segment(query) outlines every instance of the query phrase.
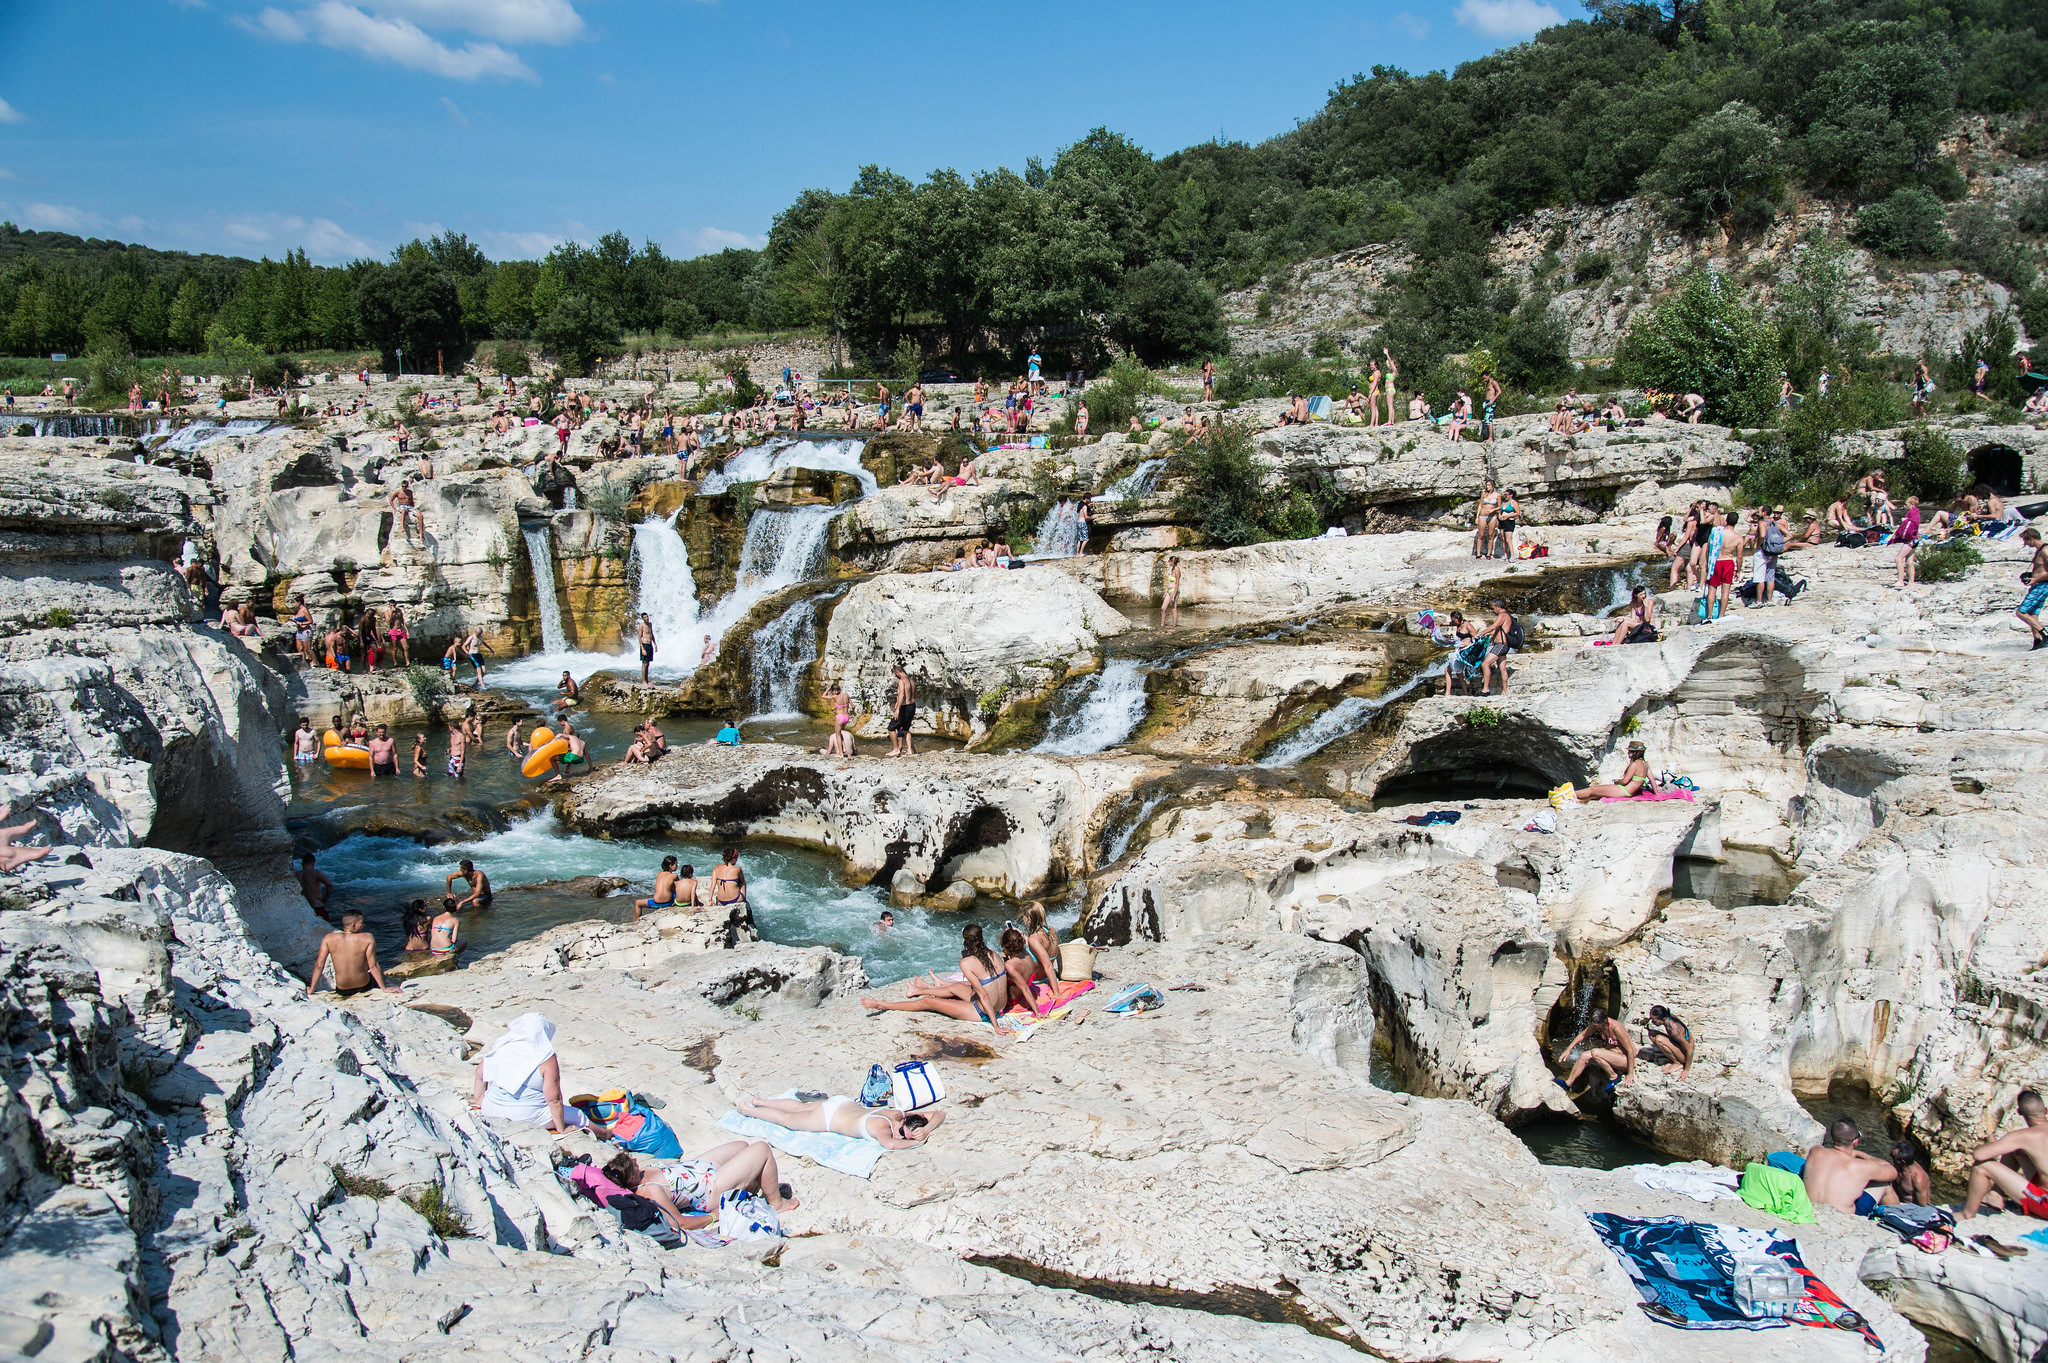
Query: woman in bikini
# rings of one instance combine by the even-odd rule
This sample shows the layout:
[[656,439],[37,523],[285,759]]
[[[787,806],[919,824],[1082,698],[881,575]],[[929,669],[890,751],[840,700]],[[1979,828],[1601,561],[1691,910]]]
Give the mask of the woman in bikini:
[[1380,361],[1371,361],[1368,379],[1368,402],[1370,414],[1369,425],[1374,429],[1380,425],[1380,404],[1382,380],[1382,372]]
[[1653,620],[1654,602],[1647,587],[1637,586],[1632,589],[1630,604],[1617,623],[1616,629],[1607,643],[1617,645],[1629,642],[1655,642],[1657,638]]
[[739,853],[737,847],[726,847],[721,864],[715,867],[711,876],[711,900],[714,907],[728,910],[729,921],[742,924],[751,929],[753,921],[747,898],[745,874],[737,863]]
[[434,956],[450,956],[460,949],[459,942],[460,919],[452,896],[444,897],[442,912],[432,919],[429,934],[429,949]]
[[962,929],[962,954],[959,967],[965,982],[943,986],[943,992],[915,993],[905,1001],[861,1000],[862,1007],[895,1011],[924,1011],[940,1013],[962,1021],[992,1023],[1010,1004],[1011,978],[987,948],[981,926],[971,923]]
[[1056,995],[1058,986],[1058,944],[1056,935],[1047,922],[1042,905],[1034,900],[1023,908],[1020,919],[1028,950],[1036,963],[1037,972]]
[[649,898],[634,901],[634,921],[639,920],[643,911],[665,910],[676,907],[678,896],[677,891],[679,876],[677,871],[678,859],[674,854],[663,858],[656,877],[654,889]]
[[1014,926],[1006,926],[998,940],[1003,959],[1003,969],[1009,980],[1012,997],[1024,1002],[1037,1014],[1042,1015],[1051,1008],[1053,995],[1050,980],[1046,982],[1042,996],[1034,987],[1034,977],[1037,973],[1037,962],[1028,947],[1024,933]]
[[1475,534],[1472,552],[1474,558],[1491,557],[1494,523],[1500,503],[1500,497],[1492,480],[1487,478],[1475,509]]
[[1574,792],[1575,798],[1584,803],[1602,799],[1631,799],[1651,785],[1652,775],[1644,757],[1646,745],[1638,739],[1628,743],[1629,762],[1618,782],[1593,784]]
[[838,1095],[817,1102],[788,1099],[762,1099],[748,1094],[735,1105],[742,1114],[796,1131],[828,1132],[857,1139],[873,1140],[887,1149],[908,1149],[922,1145],[946,1118],[943,1111],[905,1113],[892,1108],[863,1108],[855,1098]]
[[836,679],[827,688],[825,699],[831,703],[833,715],[833,730],[825,750],[826,756],[853,757],[853,737],[850,730],[851,708],[851,699]]
[[392,654],[399,660],[399,666],[410,667],[408,637],[404,616],[400,607],[393,605],[388,609],[386,634]]
[[403,950],[407,952],[424,952],[430,950],[430,932],[433,916],[427,913],[424,899],[414,899],[404,913],[404,928],[406,939]]
[[1165,570],[1164,594],[1161,609],[1161,622],[1171,628],[1177,628],[1181,585],[1181,558],[1177,555],[1169,555],[1166,561]]

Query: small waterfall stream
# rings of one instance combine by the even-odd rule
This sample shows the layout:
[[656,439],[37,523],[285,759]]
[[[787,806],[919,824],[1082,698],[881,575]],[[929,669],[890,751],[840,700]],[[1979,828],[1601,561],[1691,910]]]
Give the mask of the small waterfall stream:
[[865,439],[814,440],[770,440],[737,452],[720,471],[706,476],[699,482],[699,491],[707,495],[725,492],[732,484],[762,481],[783,468],[797,468],[846,473],[860,481],[863,496],[873,495],[878,489],[877,479],[861,463]]
[[1144,459],[1133,471],[1109,486],[1094,498],[1098,501],[1112,500],[1119,501],[1136,500],[1149,495],[1167,461],[1163,458]]
[[[656,665],[666,669],[693,670],[699,653],[698,602],[687,546],[675,528],[681,509],[667,516],[652,515],[634,527],[634,552],[639,564],[639,583],[636,613],[647,613],[656,637]],[[626,655],[637,662],[637,646],[631,629],[627,630]]]
[[[829,527],[841,508],[813,505],[781,510],[757,510],[749,521],[733,588],[693,630],[699,646],[707,635],[716,643],[765,598],[784,588],[820,575],[823,571]],[[695,667],[694,657],[687,666]]]
[[1047,512],[1034,536],[1033,549],[1035,554],[1041,557],[1061,558],[1075,556],[1082,546],[1083,528],[1076,504],[1069,500],[1061,499]]
[[757,718],[800,717],[799,690],[804,671],[817,659],[817,619],[822,597],[814,596],[794,604],[752,635],[752,696]]
[[1146,681],[1135,659],[1112,659],[1093,675],[1082,682],[1080,703],[1072,712],[1056,717],[1043,740],[1031,751],[1065,755],[1083,755],[1102,752],[1125,741],[1143,718],[1146,705]]
[[1362,727],[1387,706],[1408,695],[1444,673],[1447,661],[1439,661],[1377,697],[1348,697],[1320,714],[1306,726],[1285,738],[1256,764],[1263,768],[1278,768],[1291,766]]
[[555,591],[550,528],[543,525],[535,527],[522,527],[521,532],[526,545],[534,582],[536,599],[541,623],[543,651],[549,655],[567,652],[568,646]]

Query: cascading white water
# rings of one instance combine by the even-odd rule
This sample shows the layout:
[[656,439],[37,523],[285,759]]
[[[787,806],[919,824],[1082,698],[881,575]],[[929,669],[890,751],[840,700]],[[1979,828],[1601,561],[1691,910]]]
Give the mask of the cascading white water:
[[1638,563],[1625,573],[1620,570],[1609,570],[1609,600],[1597,613],[1596,618],[1606,619],[1629,606],[1634,587],[1643,585],[1643,568]]
[[209,420],[198,420],[179,428],[164,441],[162,447],[182,453],[192,453],[217,440],[237,435],[252,434],[268,429],[272,423],[263,419],[237,418],[222,425]]
[[565,488],[563,494],[564,499],[562,507],[566,510],[573,511],[578,509],[577,496],[577,488],[572,485]]
[[[782,510],[758,510],[749,522],[733,587],[693,631],[700,646],[707,635],[718,646],[728,630],[770,594],[819,575],[823,569],[828,529],[840,509],[832,506],[805,506]],[[694,656],[688,665],[692,670],[697,662]]]
[[799,715],[798,694],[803,672],[817,657],[817,617],[821,598],[814,596],[793,605],[754,634],[752,641],[752,678],[755,718],[779,718]]
[[1058,558],[1074,556],[1079,553],[1083,538],[1083,529],[1076,504],[1067,500],[1060,500],[1047,512],[1034,537],[1034,553],[1041,557]]
[[1319,715],[1306,726],[1281,742],[1256,764],[1264,769],[1290,766],[1360,728],[1384,708],[1443,674],[1448,662],[1440,661],[1378,697],[1349,697]]
[[1095,496],[1096,501],[1113,500],[1118,501],[1135,500],[1149,495],[1167,461],[1161,457],[1143,461],[1131,472]]
[[1131,659],[1113,659],[1081,684],[1085,688],[1080,704],[1070,713],[1056,718],[1042,741],[1031,751],[1067,755],[1082,755],[1102,752],[1127,740],[1144,716],[1146,704],[1146,682],[1137,662]]
[[860,463],[865,439],[820,440],[769,440],[736,453],[720,472],[705,476],[699,483],[699,491],[709,495],[723,492],[736,483],[761,481],[785,467],[847,473],[860,481],[863,496],[873,495],[878,489],[877,479]]
[[[664,672],[689,672],[695,668],[700,648],[699,607],[687,546],[676,528],[681,509],[667,516],[651,516],[634,527],[634,552],[639,564],[639,586],[635,617],[644,612],[649,616],[656,640],[655,665]],[[625,655],[637,664],[638,648],[634,631],[628,628]]]
[[536,599],[541,623],[543,651],[548,654],[559,654],[567,651],[568,645],[555,592],[550,529],[546,526],[522,527],[521,533],[526,545],[534,582]]

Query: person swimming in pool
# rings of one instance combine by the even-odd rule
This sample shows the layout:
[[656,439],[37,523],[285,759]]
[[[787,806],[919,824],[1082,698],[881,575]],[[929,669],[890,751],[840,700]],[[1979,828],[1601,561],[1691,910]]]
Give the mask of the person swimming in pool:
[[654,890],[648,899],[635,900],[633,917],[636,921],[641,917],[642,912],[674,908],[677,902],[678,858],[673,854],[663,858],[655,880]]

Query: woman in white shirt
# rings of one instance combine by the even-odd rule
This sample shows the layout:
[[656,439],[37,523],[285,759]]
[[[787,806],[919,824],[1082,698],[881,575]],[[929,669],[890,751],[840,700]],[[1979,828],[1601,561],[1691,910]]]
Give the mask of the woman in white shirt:
[[579,1109],[563,1102],[559,1060],[552,1042],[556,1025],[538,1013],[527,1013],[514,1020],[504,1036],[489,1046],[478,1061],[471,1105],[485,1117],[543,1126],[554,1133],[583,1127],[600,1136],[609,1136],[608,1128],[587,1118]]

